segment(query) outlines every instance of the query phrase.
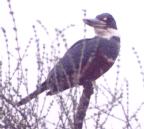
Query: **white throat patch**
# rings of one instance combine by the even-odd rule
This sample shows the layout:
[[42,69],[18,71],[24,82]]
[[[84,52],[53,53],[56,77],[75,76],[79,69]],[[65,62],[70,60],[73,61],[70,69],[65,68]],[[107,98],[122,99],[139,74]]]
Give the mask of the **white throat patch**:
[[104,38],[109,39],[114,36],[119,37],[121,36],[119,35],[118,30],[110,28],[105,29],[101,28],[95,28],[95,32],[97,36]]

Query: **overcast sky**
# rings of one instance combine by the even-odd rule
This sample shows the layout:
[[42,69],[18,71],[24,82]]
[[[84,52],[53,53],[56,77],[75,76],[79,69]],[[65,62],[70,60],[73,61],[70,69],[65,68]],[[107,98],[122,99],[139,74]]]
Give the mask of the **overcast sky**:
[[[41,20],[48,29],[50,34],[54,32],[50,31],[56,28],[62,28],[68,25],[73,24],[79,27],[80,30],[67,37],[71,38],[69,43],[72,44],[76,41],[82,38],[83,22],[82,23],[83,13],[83,9],[87,9],[87,17],[93,18],[100,13],[106,12],[110,13],[115,17],[121,38],[121,48],[122,60],[121,64],[123,69],[122,70],[122,78],[126,78],[130,79],[133,84],[134,88],[132,88],[133,93],[135,94],[134,98],[137,99],[134,103],[138,100],[144,98],[143,91],[144,93],[144,87],[140,86],[142,79],[139,75],[139,68],[136,61],[135,57],[130,49],[134,46],[139,52],[142,59],[144,54],[144,1],[140,0],[12,0],[11,2],[19,33],[19,37],[23,42],[27,42],[32,32],[31,26],[35,23],[37,19]],[[8,12],[8,4],[5,0],[0,0],[0,25],[6,28],[10,31],[12,25],[11,18]],[[94,36],[93,30],[91,28],[87,27],[89,33],[87,37],[91,37]],[[4,57],[0,54],[0,59]],[[2,45],[0,42],[0,46],[2,49]],[[11,36],[8,37],[11,38]],[[142,60],[143,63],[143,58]]]

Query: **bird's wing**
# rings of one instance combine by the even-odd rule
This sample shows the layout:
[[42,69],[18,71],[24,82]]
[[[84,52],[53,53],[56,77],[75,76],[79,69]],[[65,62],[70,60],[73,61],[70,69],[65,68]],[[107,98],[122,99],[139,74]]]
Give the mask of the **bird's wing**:
[[50,95],[55,94],[59,92],[67,89],[71,87],[73,87],[78,84],[80,84],[80,79],[82,75],[82,70],[85,66],[89,60],[89,59],[94,52],[98,50],[97,49],[99,43],[97,42],[97,38],[92,38],[94,39],[86,39],[80,40],[73,45],[65,54],[59,61],[51,71],[48,77],[49,81],[49,89],[50,89],[48,93],[46,94]]

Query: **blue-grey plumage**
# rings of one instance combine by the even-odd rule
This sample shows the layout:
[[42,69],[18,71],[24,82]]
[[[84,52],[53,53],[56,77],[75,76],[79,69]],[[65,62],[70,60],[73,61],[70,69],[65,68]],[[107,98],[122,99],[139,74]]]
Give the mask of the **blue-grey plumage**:
[[52,95],[56,94],[65,90],[76,86],[77,85],[81,85],[85,86],[85,83],[89,82],[90,83],[98,78],[110,69],[114,63],[119,53],[120,47],[120,38],[118,34],[117,29],[116,23],[112,15],[111,15],[107,13],[102,13],[104,14],[99,15],[94,19],[84,19],[83,22],[93,27],[97,35],[94,38],[84,39],[77,41],[65,54],[52,69],[49,73],[47,79],[32,93],[26,97],[24,98],[19,102],[16,104],[19,106],[26,103],[41,93],[46,90],[48,90],[47,96],[48,95]]

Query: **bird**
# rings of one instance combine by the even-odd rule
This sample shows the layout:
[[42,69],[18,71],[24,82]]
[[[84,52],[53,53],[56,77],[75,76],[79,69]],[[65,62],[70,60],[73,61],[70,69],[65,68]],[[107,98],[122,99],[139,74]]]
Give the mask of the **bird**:
[[47,79],[36,88],[36,90],[27,96],[21,99],[16,105],[19,106],[23,105],[27,103],[34,98],[36,98],[38,95],[47,90],[47,95],[54,95],[64,91],[71,88],[82,85],[82,86],[86,86],[88,84],[92,85],[92,82],[99,78],[101,76],[105,73],[112,67],[116,60],[119,54],[120,48],[120,37],[118,31],[116,22],[113,16],[109,13],[102,13],[91,19],[89,18],[84,18],[83,20],[84,24],[94,28],[95,36],[91,38],[84,38],[78,41],[69,48],[63,56],[53,67],[48,74]]

